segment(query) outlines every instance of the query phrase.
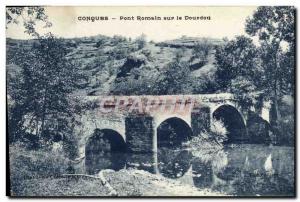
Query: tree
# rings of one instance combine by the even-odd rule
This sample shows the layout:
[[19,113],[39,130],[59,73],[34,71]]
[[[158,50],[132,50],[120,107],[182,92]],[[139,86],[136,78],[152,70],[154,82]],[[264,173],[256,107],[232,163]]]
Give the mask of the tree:
[[190,78],[190,70],[188,64],[185,62],[180,62],[178,58],[175,58],[174,61],[170,62],[165,68],[165,69],[161,75],[162,75],[157,81],[154,85],[153,90],[156,94],[164,95],[181,94],[188,93],[192,90],[188,88],[192,86],[189,85],[191,79]]
[[[276,116],[274,122],[275,120],[275,124],[280,117],[278,103],[284,92],[288,87],[292,88],[294,80],[290,76],[294,74],[290,72],[294,67],[293,63],[294,59],[295,33],[295,9],[292,7],[286,7],[280,6],[278,7],[259,7],[251,17],[246,20],[246,31],[249,35],[258,37],[261,46],[260,50],[265,79],[264,85],[266,93],[270,95]],[[287,43],[287,53],[284,52],[284,47]]]
[[82,78],[77,68],[66,56],[68,52],[61,40],[56,38],[50,34],[35,41],[33,47],[22,48],[15,54],[14,58],[15,64],[21,68],[21,77],[15,80],[9,80],[9,86],[8,93],[14,103],[9,118],[11,128],[13,128],[10,132],[13,137],[18,138],[27,131],[32,131],[41,139],[47,139],[48,134],[62,134],[67,131],[70,131],[70,121],[79,109],[75,107],[77,103],[70,96],[73,90],[77,88]]
[[27,33],[35,37],[39,37],[39,35],[35,28],[37,22],[42,22],[44,23],[44,27],[48,27],[52,26],[51,22],[48,21],[48,17],[45,13],[45,9],[43,7],[39,6],[32,6],[28,7],[7,7],[6,10],[6,27],[11,24],[19,24],[20,22],[20,17],[22,22],[25,29],[25,33]]
[[198,59],[206,63],[208,58],[208,56],[213,47],[213,46],[206,37],[201,42],[197,42],[194,47],[192,51],[193,56],[192,56],[191,60]]
[[244,110],[249,110],[252,105],[258,108],[262,106],[265,96],[264,94],[268,92],[263,91],[265,79],[265,73],[262,67],[259,52],[259,48],[255,46],[253,42],[250,38],[243,36],[239,36],[234,39],[235,40],[227,41],[224,45],[217,48],[216,53],[216,63],[217,67],[216,76],[216,81],[219,86],[219,90],[231,92],[243,107]]
[[145,47],[146,43],[147,43],[146,39],[146,35],[145,34],[141,34],[140,36],[136,38],[135,42],[136,42],[138,46],[138,50],[139,50]]
[[261,71],[259,62],[258,57],[257,49],[252,40],[244,36],[238,36],[233,40],[229,41],[223,45],[217,48],[215,56],[217,69],[216,74],[216,79],[220,90],[226,90],[230,92],[239,87],[233,84],[236,78],[241,77],[254,83],[259,83],[259,78]]

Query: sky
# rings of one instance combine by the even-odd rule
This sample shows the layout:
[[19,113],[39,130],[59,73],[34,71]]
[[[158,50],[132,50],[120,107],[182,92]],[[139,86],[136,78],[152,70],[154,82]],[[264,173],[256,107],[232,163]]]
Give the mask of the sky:
[[[53,25],[48,29],[43,28],[41,24],[37,24],[36,28],[39,33],[44,33],[51,32],[58,37],[71,38],[76,37],[93,36],[101,34],[109,36],[120,35],[127,37],[136,38],[142,34],[146,34],[148,40],[161,41],[178,38],[184,35],[194,37],[228,38],[231,39],[237,35],[241,35],[245,34],[244,28],[244,24],[247,17],[252,15],[257,7],[167,7],[96,7],[64,7],[54,6],[45,8],[50,21]],[[210,20],[184,20],[138,21],[135,16],[157,16],[161,17],[182,16],[210,16]],[[19,24],[9,24],[6,30],[6,36],[11,38],[20,39],[27,39],[31,37],[24,33],[24,28],[21,20]],[[107,16],[109,20],[105,21],[81,21],[77,18],[81,16]],[[120,16],[129,17],[133,16],[135,20],[120,20]],[[114,21],[112,18],[116,18]]]

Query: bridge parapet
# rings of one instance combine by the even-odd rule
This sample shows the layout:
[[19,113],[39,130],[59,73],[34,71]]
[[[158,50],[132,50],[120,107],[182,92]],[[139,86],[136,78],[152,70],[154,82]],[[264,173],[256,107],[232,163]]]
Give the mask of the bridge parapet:
[[236,101],[231,93],[223,93],[221,94],[214,94],[192,95],[160,95],[156,96],[152,95],[132,96],[88,96],[82,98],[87,102],[93,102],[95,106],[95,110],[100,113],[109,114],[129,114],[133,113],[146,114],[168,113],[173,111],[175,113],[190,113],[190,111],[197,108],[202,105],[206,106],[219,104],[226,103],[235,103]]

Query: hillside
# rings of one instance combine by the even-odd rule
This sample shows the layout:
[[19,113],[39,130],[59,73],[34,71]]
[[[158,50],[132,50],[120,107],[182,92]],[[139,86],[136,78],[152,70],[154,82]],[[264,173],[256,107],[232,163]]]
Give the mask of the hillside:
[[[119,36],[110,37],[100,35],[91,37],[67,39],[62,39],[69,52],[67,56],[78,68],[81,74],[85,76],[86,80],[82,86],[82,88],[77,90],[75,94],[86,95],[123,94],[156,94],[152,90],[154,85],[164,77],[166,73],[166,68],[172,61],[176,60],[189,66],[189,80],[196,82],[190,85],[201,85],[201,82],[206,82],[208,78],[212,78],[215,70],[214,59],[214,48],[223,43],[220,40],[199,38],[185,37],[158,43],[152,41],[148,42],[141,38],[138,38],[134,40]],[[18,68],[13,61],[8,59],[15,54],[20,46],[27,47],[31,47],[34,42],[33,40],[22,41],[22,40],[7,39],[7,51],[8,57],[7,66],[8,78],[18,73]],[[201,43],[210,44],[210,48],[205,59],[195,56],[195,48],[197,45],[201,47]],[[161,83],[157,88],[165,88]]]

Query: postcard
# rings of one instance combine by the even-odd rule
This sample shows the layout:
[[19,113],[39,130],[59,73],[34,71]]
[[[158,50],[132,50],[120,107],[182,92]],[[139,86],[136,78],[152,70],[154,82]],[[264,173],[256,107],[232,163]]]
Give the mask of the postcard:
[[295,197],[295,95],[296,68],[295,57],[295,16],[296,8],[289,6],[221,6],[217,7],[181,6],[52,6],[6,6],[6,55],[7,121],[7,195],[13,197],[206,197]]

